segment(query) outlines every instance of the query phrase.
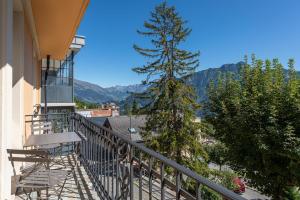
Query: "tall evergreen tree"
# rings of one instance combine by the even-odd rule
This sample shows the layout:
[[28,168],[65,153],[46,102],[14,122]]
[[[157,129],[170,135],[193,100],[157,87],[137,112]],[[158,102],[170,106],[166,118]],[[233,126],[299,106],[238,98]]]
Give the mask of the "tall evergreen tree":
[[[150,87],[146,92],[137,95],[138,98],[144,98],[147,103],[142,109],[143,113],[147,114],[147,122],[143,134],[146,144],[166,156],[197,171],[206,167],[204,160],[208,158],[198,140],[199,134],[200,123],[195,122],[195,111],[199,108],[193,88],[186,84],[186,80],[194,71],[199,64],[198,60],[199,52],[194,53],[180,48],[183,41],[185,41],[191,32],[191,29],[186,27],[186,23],[175,10],[175,7],[169,7],[166,3],[162,3],[155,8],[154,12],[151,12],[151,18],[144,23],[145,31],[138,31],[139,34],[149,37],[153,48],[144,48],[134,45],[134,49],[140,54],[148,58],[148,62],[143,67],[137,67],[132,70],[138,73],[146,75],[146,79],[142,82]],[[153,132],[158,133],[158,136],[153,137]]]
[[131,114],[136,115],[138,114],[139,106],[136,100],[133,100],[131,111]]
[[212,83],[208,93],[207,118],[215,128],[214,136],[227,146],[228,150],[228,156],[229,162],[234,169],[245,174],[250,179],[249,183],[264,193],[271,196],[275,199],[283,199],[285,194],[286,187],[299,186],[300,181],[300,83],[294,68],[294,61],[290,59],[288,75],[286,74],[282,66],[276,58],[272,61],[266,60],[265,62],[258,60],[253,56],[251,65],[246,62],[245,66],[243,67],[240,79],[236,80],[230,77],[219,80],[217,85]]
[[124,106],[124,112],[123,110],[122,115],[132,115],[132,108],[130,104],[129,103],[125,103]]

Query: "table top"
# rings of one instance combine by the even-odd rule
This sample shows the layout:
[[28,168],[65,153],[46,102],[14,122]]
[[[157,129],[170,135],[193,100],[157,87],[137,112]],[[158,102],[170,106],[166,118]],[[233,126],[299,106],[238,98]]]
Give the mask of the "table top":
[[80,142],[81,140],[81,138],[74,132],[65,132],[63,133],[53,133],[49,134],[31,135],[29,136],[24,145],[25,146],[37,146],[55,144],[60,144],[76,142]]

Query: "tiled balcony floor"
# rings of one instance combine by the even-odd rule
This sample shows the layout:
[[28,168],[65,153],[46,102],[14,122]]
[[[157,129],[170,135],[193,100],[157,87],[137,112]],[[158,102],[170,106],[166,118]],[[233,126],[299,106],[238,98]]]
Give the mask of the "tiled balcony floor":
[[[63,161],[68,170],[72,170],[71,174],[68,177],[62,191],[61,195],[61,199],[74,200],[82,199],[95,200],[100,199],[97,194],[93,188],[92,182],[90,180],[84,168],[78,164],[77,166],[76,163],[75,154],[72,154],[67,156],[63,156]],[[51,196],[47,199],[51,200],[58,199],[57,194],[54,190],[60,189],[57,187],[55,188],[50,188],[49,190],[49,194]],[[37,198],[37,196],[36,192],[32,193],[31,195],[32,199],[46,199],[45,196],[46,192],[42,190],[41,194],[41,198]],[[17,200],[26,199],[26,194],[21,194],[23,195],[17,196],[14,198]]]
[[[62,190],[61,199],[65,200],[77,200],[81,199],[88,200],[96,200],[100,199],[96,191],[94,190],[93,185],[84,167],[79,165],[81,164],[76,161],[76,154],[71,154],[67,156],[62,156],[63,165],[53,165],[49,168],[60,168],[64,165],[67,170],[71,170],[71,173],[68,177],[64,186]],[[152,179],[152,199],[156,200],[161,199],[160,180],[158,179]],[[142,199],[149,199],[149,182],[147,176],[142,176]],[[134,177],[133,199],[139,199],[139,182],[138,177]],[[49,200],[58,200],[57,192],[62,188],[56,187],[54,188],[49,188]],[[176,199],[175,192],[166,187],[165,190],[165,199]],[[37,194],[38,193],[34,192],[30,195],[33,200],[38,199],[46,199],[46,192],[45,190],[41,192],[41,198],[37,198]],[[27,199],[25,194],[21,195],[17,196],[16,195],[15,200]],[[110,175],[105,177],[112,183],[112,178]],[[61,161],[60,157],[56,157],[56,161]],[[111,184],[109,191],[112,191]],[[116,180],[114,177],[114,183]],[[185,199],[184,197],[180,199]],[[101,177],[104,178],[104,176]]]

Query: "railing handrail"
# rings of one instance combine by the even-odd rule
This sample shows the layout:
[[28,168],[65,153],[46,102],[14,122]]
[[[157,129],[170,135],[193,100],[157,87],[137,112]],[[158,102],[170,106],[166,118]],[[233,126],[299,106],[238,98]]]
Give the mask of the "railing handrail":
[[42,114],[35,114],[37,115],[33,114],[26,114],[25,117],[31,117],[31,116],[35,117],[42,116],[57,115],[69,115],[69,113],[50,113],[46,114],[40,113]]
[[141,151],[153,157],[167,165],[171,167],[172,167],[179,172],[184,174],[190,177],[199,183],[213,190],[218,193],[224,197],[236,200],[244,200],[246,199],[231,191],[221,185],[215,183],[189,169],[162,155],[152,150],[141,144],[135,142],[131,140],[125,136],[121,134],[114,132],[111,130],[94,122],[82,115],[78,113],[74,113],[86,119],[89,123],[108,132],[114,136],[119,138],[129,144]]

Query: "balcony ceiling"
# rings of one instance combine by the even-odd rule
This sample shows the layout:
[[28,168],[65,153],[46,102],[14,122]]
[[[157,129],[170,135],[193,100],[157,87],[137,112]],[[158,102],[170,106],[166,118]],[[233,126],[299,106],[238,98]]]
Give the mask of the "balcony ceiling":
[[77,29],[89,2],[89,0],[31,0],[31,3],[33,15],[38,42],[41,58],[44,58],[48,55],[50,55],[52,59],[60,60],[64,58],[68,50],[75,35]]

